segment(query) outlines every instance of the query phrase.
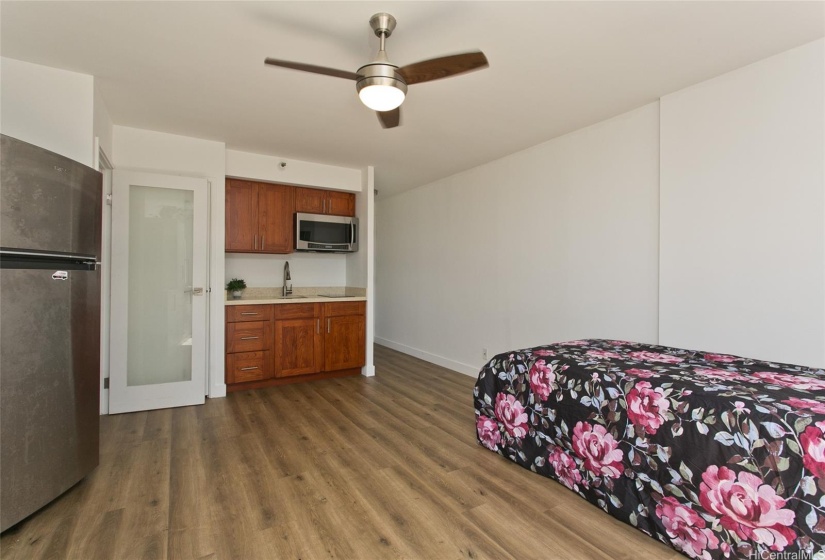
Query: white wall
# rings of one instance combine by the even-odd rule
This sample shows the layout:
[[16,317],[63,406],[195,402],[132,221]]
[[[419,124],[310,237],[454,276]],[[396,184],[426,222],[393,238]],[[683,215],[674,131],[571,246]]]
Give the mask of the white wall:
[[825,40],[820,40],[669,95],[661,99],[661,258],[660,340],[663,344],[735,353],[745,356],[825,367],[825,69]]
[[129,169],[206,178],[211,182],[210,200],[210,275],[211,289],[209,307],[210,312],[209,385],[208,393],[210,397],[224,396],[226,391],[224,380],[224,318],[225,292],[223,288],[224,269],[225,147],[223,143],[115,125],[113,132],[114,168],[119,169]]
[[[362,173],[360,169],[336,166],[269,155],[257,154],[233,150],[226,150],[226,174],[231,177],[244,178],[289,184],[358,192],[362,190]],[[287,163],[283,168],[280,163]]]
[[94,100],[94,80],[92,76],[20,61],[3,57],[0,61],[0,129],[2,133],[44,148],[89,166],[94,164],[94,143],[93,122]]
[[345,256],[340,254],[296,253],[281,255],[266,254],[247,254],[227,253],[225,263],[225,283],[234,278],[245,279],[248,287],[277,287],[283,285],[283,270],[285,262],[289,261],[293,287],[347,287],[347,272]]
[[[113,123],[104,100],[103,99],[96,84],[95,83],[93,98],[93,130],[94,136],[98,141],[99,148],[104,152],[111,162],[113,158]],[[97,158],[98,154],[93,154],[93,157]]]
[[467,171],[387,199],[378,198],[376,213],[376,341],[474,376],[483,362],[482,347],[488,347],[489,356],[500,351],[582,337],[602,337],[657,342],[658,208],[658,102]]

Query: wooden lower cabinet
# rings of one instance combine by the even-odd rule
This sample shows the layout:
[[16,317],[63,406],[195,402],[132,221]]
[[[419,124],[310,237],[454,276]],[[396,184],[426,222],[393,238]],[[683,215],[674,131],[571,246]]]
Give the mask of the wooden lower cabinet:
[[336,376],[358,374],[366,360],[366,301],[354,302],[303,303],[239,306],[232,306],[227,310],[226,371],[227,391],[233,391]]
[[285,377],[310,374],[320,372],[323,359],[323,336],[319,331],[320,318],[310,318],[306,319],[292,319],[275,321],[275,377]]
[[316,373],[322,369],[323,361],[323,336],[320,330],[321,317],[323,313],[323,304],[317,303],[297,303],[274,305],[274,321],[275,377],[282,378]]
[[229,306],[226,312],[226,349],[225,378],[227,385],[262,381],[274,377],[272,357],[272,305]]
[[366,329],[365,314],[350,315],[326,317],[326,333],[324,343],[324,371],[333,371],[364,366],[365,360],[365,333]]

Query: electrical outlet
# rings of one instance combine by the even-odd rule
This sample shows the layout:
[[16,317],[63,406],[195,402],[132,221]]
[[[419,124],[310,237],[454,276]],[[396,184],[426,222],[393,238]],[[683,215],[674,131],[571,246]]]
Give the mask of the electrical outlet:
[[482,355],[484,362],[487,362],[488,360],[488,350],[485,346],[483,349],[482,347]]

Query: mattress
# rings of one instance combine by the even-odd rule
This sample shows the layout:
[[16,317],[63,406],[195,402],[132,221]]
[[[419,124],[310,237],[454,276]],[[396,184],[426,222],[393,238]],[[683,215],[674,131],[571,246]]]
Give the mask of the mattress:
[[478,443],[530,470],[553,479],[606,512],[695,559],[785,557],[809,558],[825,546],[825,371],[719,354],[620,341],[591,339],[566,342],[498,354],[481,369],[474,391]]

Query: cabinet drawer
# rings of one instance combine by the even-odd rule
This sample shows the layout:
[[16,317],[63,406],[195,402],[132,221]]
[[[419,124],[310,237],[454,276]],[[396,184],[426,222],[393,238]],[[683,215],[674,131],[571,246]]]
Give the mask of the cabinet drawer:
[[274,376],[274,369],[272,366],[271,351],[260,351],[258,352],[249,352],[230,354],[226,354],[226,383],[231,384],[267,379]]
[[226,322],[263,321],[271,320],[271,305],[239,305],[235,306],[226,306]]
[[320,304],[309,303],[297,304],[288,303],[290,304],[277,304],[273,305],[274,309],[274,320],[285,319],[289,319],[312,318],[320,316]]
[[366,301],[358,301],[356,302],[334,302],[324,304],[324,315],[327,317],[331,317],[353,315],[364,315],[366,311]]
[[270,321],[246,321],[248,322],[227,323],[226,342],[226,353],[249,352],[267,350],[271,348],[270,342],[272,337]]

